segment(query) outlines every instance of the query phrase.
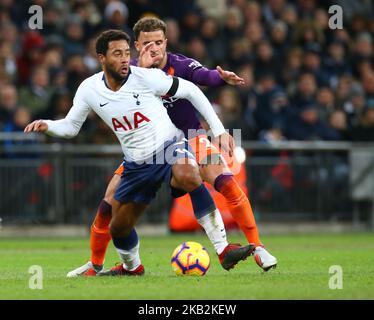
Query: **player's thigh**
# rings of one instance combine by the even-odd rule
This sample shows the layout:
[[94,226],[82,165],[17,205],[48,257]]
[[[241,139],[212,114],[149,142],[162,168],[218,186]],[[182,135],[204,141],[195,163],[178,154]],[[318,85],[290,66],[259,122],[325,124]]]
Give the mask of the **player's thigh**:
[[178,159],[172,168],[172,173],[171,186],[175,188],[181,189],[187,192],[189,192],[197,188],[202,182],[200,175],[198,166],[195,160],[188,158],[184,158],[182,159]]
[[113,205],[113,199],[118,185],[121,179],[121,175],[115,173],[109,183],[106,190],[104,200],[110,204]]

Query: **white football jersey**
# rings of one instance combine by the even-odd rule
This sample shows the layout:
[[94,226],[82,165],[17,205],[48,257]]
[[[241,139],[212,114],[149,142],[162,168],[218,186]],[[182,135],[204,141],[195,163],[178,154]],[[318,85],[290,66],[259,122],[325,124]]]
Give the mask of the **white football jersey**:
[[[84,80],[79,87],[74,98],[73,105],[65,119],[74,125],[78,132],[92,109],[113,131],[121,144],[125,160],[130,161],[144,160],[152,156],[157,149],[163,146],[165,142],[172,140],[175,136],[179,138],[183,137],[182,131],[176,128],[170,119],[160,97],[168,92],[172,85],[174,79],[158,69],[146,69],[132,66],[127,80],[118,91],[113,91],[105,85],[104,73],[100,72]],[[53,132],[53,124],[59,121],[48,122],[49,130]]]
[[171,77],[159,69],[148,69],[131,66],[128,78],[118,91],[111,90],[106,85],[103,72],[98,73],[84,80],[79,87],[74,98],[72,107],[66,117],[60,120],[44,120],[48,125],[48,135],[70,138],[78,134],[90,111],[93,110],[115,133],[121,145],[125,161],[145,161],[164,147],[175,138],[179,139],[183,138],[183,132],[172,123],[163,104],[161,97],[167,93],[176,97],[188,99],[207,121],[215,137],[224,133],[225,129],[208,100],[198,87],[192,83],[181,78]]

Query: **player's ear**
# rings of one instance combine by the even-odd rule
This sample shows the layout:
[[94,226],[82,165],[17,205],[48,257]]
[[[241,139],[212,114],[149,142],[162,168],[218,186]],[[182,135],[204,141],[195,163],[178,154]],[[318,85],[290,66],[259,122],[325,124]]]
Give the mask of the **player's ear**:
[[98,55],[98,59],[101,64],[104,63],[105,59],[105,56],[102,54],[98,54],[97,57]]
[[140,52],[141,50],[139,41],[134,41],[134,45],[137,51]]

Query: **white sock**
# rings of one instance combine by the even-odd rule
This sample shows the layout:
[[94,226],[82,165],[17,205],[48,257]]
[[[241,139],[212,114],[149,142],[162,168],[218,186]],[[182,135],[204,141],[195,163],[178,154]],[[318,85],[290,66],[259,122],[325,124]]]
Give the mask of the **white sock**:
[[140,243],[138,241],[138,244],[133,248],[129,250],[125,250],[116,248],[122,262],[123,262],[123,266],[126,270],[131,271],[135,270],[141,263],[139,252]]
[[204,216],[198,220],[199,224],[203,227],[207,235],[214,247],[217,253],[220,254],[225,248],[228,244],[226,236],[226,232],[224,224],[220,213],[218,209],[215,209],[214,211]]

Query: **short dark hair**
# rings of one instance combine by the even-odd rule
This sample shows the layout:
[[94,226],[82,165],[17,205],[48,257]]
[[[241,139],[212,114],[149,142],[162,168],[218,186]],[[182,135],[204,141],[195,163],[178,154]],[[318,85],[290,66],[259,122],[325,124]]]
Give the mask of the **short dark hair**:
[[96,42],[96,53],[106,55],[108,48],[110,42],[112,41],[125,40],[130,46],[130,38],[127,33],[123,32],[125,31],[111,29],[113,30],[108,30],[101,33],[97,39]]
[[166,26],[165,22],[157,18],[150,17],[146,17],[137,21],[133,28],[134,36],[136,41],[139,38],[140,32],[151,32],[155,31],[162,30],[166,37]]

